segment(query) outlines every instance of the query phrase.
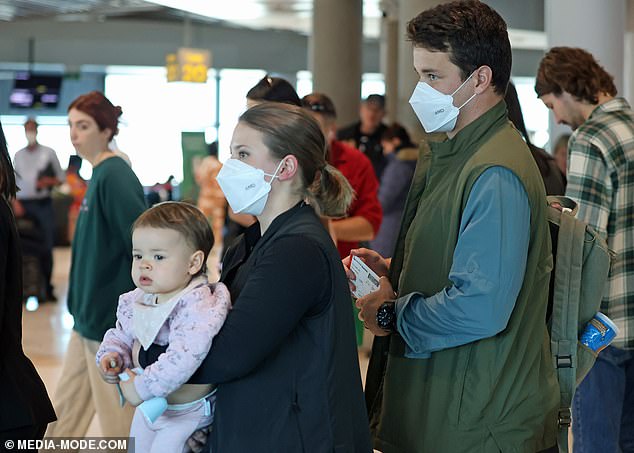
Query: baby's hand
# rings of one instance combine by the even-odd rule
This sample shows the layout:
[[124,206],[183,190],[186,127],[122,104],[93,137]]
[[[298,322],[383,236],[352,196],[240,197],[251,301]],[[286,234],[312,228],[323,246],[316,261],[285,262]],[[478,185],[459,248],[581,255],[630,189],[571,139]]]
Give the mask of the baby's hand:
[[107,383],[113,384],[117,384],[120,380],[118,376],[122,369],[123,365],[123,361],[121,357],[118,353],[114,352],[110,352],[105,354],[100,361],[100,369],[102,377]]

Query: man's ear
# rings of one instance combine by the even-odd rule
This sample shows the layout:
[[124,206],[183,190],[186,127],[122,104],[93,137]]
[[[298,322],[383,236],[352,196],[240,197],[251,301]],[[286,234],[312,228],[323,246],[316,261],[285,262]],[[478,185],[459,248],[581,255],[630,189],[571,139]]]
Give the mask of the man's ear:
[[280,181],[288,180],[293,178],[297,172],[299,167],[298,162],[296,156],[290,154],[284,157],[285,160],[278,172],[278,177]]
[[484,65],[477,68],[473,77],[475,80],[475,93],[480,94],[487,90],[492,84],[492,80],[493,74],[491,69],[488,65]]
[[198,250],[191,255],[190,259],[190,263],[188,272],[190,275],[194,275],[198,273],[202,269],[204,265],[204,251]]

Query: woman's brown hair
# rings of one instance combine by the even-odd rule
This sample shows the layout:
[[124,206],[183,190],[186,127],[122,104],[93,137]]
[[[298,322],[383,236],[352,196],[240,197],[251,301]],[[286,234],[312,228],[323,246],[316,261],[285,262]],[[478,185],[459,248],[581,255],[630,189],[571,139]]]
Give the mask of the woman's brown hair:
[[617,93],[612,76],[598,63],[590,53],[580,48],[564,47],[553,47],[541,61],[536,78],[535,91],[539,97],[548,94],[561,95],[564,91],[569,93],[577,99],[593,104],[598,104],[597,95],[603,93],[614,97]]
[[319,125],[305,109],[292,105],[267,102],[248,109],[242,114],[239,121],[260,132],[264,137],[264,143],[275,158],[282,159],[289,154],[297,157],[302,177],[302,194],[316,210],[320,214],[331,217],[344,217],[355,193],[349,183],[340,172],[326,161],[326,142]]

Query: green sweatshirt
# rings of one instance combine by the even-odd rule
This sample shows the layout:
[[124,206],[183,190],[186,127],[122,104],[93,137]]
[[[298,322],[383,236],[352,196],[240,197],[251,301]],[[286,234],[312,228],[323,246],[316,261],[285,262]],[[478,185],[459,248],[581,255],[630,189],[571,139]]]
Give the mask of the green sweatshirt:
[[382,387],[370,414],[376,448],[385,453],[435,453],[520,452],[531,453],[556,445],[556,411],[558,407],[558,389],[549,350],[549,340],[545,322],[549,279],[552,261],[544,187],[539,172],[528,148],[508,121],[504,102],[501,102],[449,140],[431,144],[432,153],[421,158],[406,205],[396,254],[392,262],[391,278],[397,285],[399,297],[415,292],[430,296],[451,285],[448,277],[458,236],[461,217],[474,182],[488,167],[501,166],[513,171],[525,188],[529,200],[531,216],[529,249],[524,280],[506,329],[494,336],[461,346],[432,353],[430,359],[409,359],[404,357],[404,342],[398,334],[391,337]]
[[72,259],[68,297],[68,310],[74,317],[74,329],[84,337],[92,340],[101,341],[106,330],[114,326],[119,295],[133,289],[134,285],[131,278],[131,227],[136,218],[145,210],[146,205],[142,186],[131,168],[120,157],[113,157],[103,161],[95,167],[80,210],[72,245]]

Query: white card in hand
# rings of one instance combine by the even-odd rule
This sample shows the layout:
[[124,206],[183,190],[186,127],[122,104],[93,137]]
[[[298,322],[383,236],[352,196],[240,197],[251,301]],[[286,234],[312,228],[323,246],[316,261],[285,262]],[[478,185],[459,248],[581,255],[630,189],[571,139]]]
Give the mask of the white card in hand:
[[351,262],[350,268],[354,273],[356,277],[353,283],[357,288],[352,293],[355,298],[360,298],[365,296],[368,294],[377,290],[379,286],[379,278],[361,259],[356,256],[353,256]]

